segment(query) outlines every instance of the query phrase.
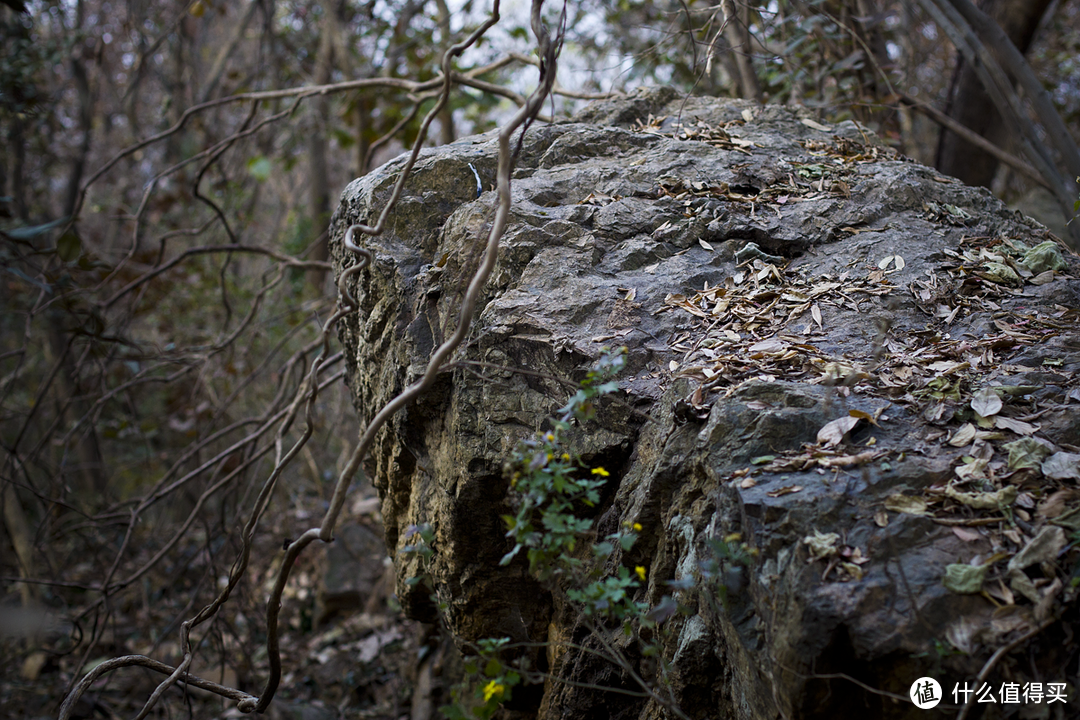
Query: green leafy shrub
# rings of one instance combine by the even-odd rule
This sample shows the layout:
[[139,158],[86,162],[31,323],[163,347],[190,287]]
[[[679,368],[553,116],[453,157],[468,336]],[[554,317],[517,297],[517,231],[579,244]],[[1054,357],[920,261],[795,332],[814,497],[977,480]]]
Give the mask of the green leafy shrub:
[[[646,602],[634,599],[647,579],[646,567],[620,564],[635,543],[643,526],[628,522],[618,531],[596,540],[592,519],[579,515],[600,502],[602,488],[612,473],[603,467],[590,467],[575,454],[565,438],[570,429],[596,418],[598,399],[619,389],[613,378],[625,366],[625,348],[603,354],[579,385],[579,389],[551,421],[549,429],[521,442],[503,466],[515,512],[503,517],[513,547],[500,560],[506,566],[523,553],[527,559],[530,573],[554,592],[563,592],[577,611],[577,618],[599,649],[600,654],[633,678],[644,694],[682,716],[670,695],[666,663],[658,663],[659,682],[649,682],[636,673],[626,655],[605,637],[611,625],[620,626],[626,637],[635,637],[642,656],[659,658],[661,634],[655,630],[678,610],[677,603],[667,595],[652,610]],[[514,687],[524,682],[541,682],[548,678],[527,668],[523,662],[506,660],[517,649],[508,638],[484,639],[475,646],[476,655],[465,660],[466,680],[453,690],[452,703],[439,709],[448,719],[489,718],[501,704],[511,698]],[[427,525],[410,528],[410,537],[418,538],[403,550],[418,556],[425,572],[434,558],[434,534]],[[409,579],[412,584],[426,581],[426,576]],[[434,598],[441,611],[446,607]]]

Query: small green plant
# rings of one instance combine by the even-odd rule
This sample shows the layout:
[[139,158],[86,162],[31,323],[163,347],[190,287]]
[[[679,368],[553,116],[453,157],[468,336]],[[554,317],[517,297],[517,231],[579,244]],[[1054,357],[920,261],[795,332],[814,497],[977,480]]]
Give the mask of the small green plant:
[[[570,447],[566,434],[596,417],[598,399],[619,389],[613,378],[625,365],[625,348],[603,354],[579,384],[579,389],[550,421],[550,428],[522,441],[503,466],[510,486],[509,500],[516,511],[503,517],[512,546],[499,563],[506,566],[523,553],[531,574],[555,592],[562,592],[577,609],[579,621],[607,659],[632,678],[646,695],[683,718],[670,693],[670,684],[666,682],[667,664],[657,662],[658,682],[647,681],[636,672],[632,663],[604,634],[610,625],[620,626],[627,637],[637,636],[639,650],[645,657],[660,657],[660,624],[677,611],[677,603],[666,595],[655,609],[635,597],[647,579],[647,568],[622,564],[643,529],[639,523],[630,522],[599,540],[594,535],[593,520],[579,514],[601,503],[601,490],[612,473],[604,467],[588,467]],[[510,666],[502,657],[514,648],[508,638],[482,640],[476,645],[476,655],[466,660],[466,681],[453,691],[452,703],[439,709],[451,720],[488,719],[502,703],[510,699],[513,688],[523,682],[541,682],[548,678],[522,665]],[[433,556],[431,529],[421,525],[414,531],[419,540],[404,550],[418,554],[425,569]]]
[[430,524],[424,523],[419,525],[411,525],[406,529],[405,538],[409,543],[402,548],[402,554],[417,556],[424,571],[419,575],[408,578],[406,584],[412,586],[425,582],[429,579],[428,568],[434,557],[435,553],[433,546],[436,534]]
[[932,675],[941,675],[944,671],[944,662],[949,658],[955,656],[962,656],[968,654],[963,651],[956,648],[947,640],[942,640],[937,638],[933,638],[933,652],[925,651],[909,656],[914,659],[929,659],[931,662],[931,667],[929,673]]
[[477,655],[467,659],[464,664],[467,678],[472,678],[475,682],[465,682],[452,690],[452,702],[439,709],[448,720],[469,720],[473,718],[486,720],[494,714],[502,703],[511,699],[513,688],[522,681],[522,674],[503,663],[499,657],[509,642],[508,638],[482,639],[476,646]]

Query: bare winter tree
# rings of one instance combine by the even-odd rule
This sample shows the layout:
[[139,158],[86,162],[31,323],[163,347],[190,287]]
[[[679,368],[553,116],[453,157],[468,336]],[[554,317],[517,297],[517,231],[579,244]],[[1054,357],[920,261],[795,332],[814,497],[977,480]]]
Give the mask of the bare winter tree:
[[[335,38],[344,5],[323,9],[311,83],[293,89],[241,92],[214,98],[239,33],[233,33],[214,62],[205,89],[190,74],[202,31],[194,21],[213,9],[200,2],[170,20],[162,35],[121,60],[138,68],[128,74],[131,91],[154,75],[153,64],[166,65],[159,86],[173,111],[170,126],[115,153],[84,181],[92,144],[91,108],[105,86],[94,87],[86,65],[112,41],[106,30],[93,46],[83,40],[72,56],[79,114],[62,220],[6,232],[14,253],[8,271],[30,287],[20,289],[21,345],[12,322],[7,329],[15,344],[4,356],[18,362],[5,379],[5,515],[24,589],[49,576],[51,546],[30,529],[43,516],[26,505],[67,508],[92,532],[111,525],[123,535],[103,576],[72,582],[86,597],[72,621],[90,632],[75,648],[80,668],[100,647],[116,603],[177,548],[191,543],[208,510],[225,520],[202,537],[228,536],[237,553],[211,602],[179,622],[181,661],[173,667],[146,655],[125,655],[98,663],[75,683],[60,709],[60,718],[70,717],[82,695],[101,677],[134,664],[166,675],[136,717],[147,716],[169,688],[179,682],[235,700],[242,712],[264,712],[274,697],[282,675],[278,628],[282,597],[298,555],[313,541],[331,541],[353,478],[375,433],[385,421],[429,386],[468,331],[476,300],[493,266],[509,210],[512,137],[534,121],[554,85],[562,29],[548,32],[540,0],[533,2],[530,24],[541,63],[537,89],[526,98],[478,79],[510,60],[461,73],[454,62],[500,20],[498,1],[487,18],[458,42],[451,42],[447,7],[439,3],[436,27],[444,40],[438,71],[427,80],[397,77],[400,55],[417,50],[410,26],[394,25],[386,75],[334,83]],[[279,482],[314,434],[322,392],[340,380],[330,342],[339,320],[357,309],[348,286],[370,258],[359,237],[382,233],[433,122],[442,117],[444,139],[452,139],[452,118],[445,110],[461,84],[508,96],[522,104],[500,130],[497,209],[480,266],[466,293],[455,333],[434,353],[424,377],[376,415],[340,469],[323,523],[289,542],[271,588],[265,627],[269,674],[260,693],[253,694],[193,675],[192,667],[200,642],[192,634],[205,631],[247,576],[257,532]],[[402,92],[414,107],[387,129],[393,134],[407,129],[426,100],[430,106],[410,139],[411,153],[393,194],[374,225],[349,227],[343,243],[358,260],[339,280],[336,304],[317,297],[300,312],[329,313],[311,340],[301,342],[276,372],[281,381],[256,415],[235,417],[237,397],[269,367],[275,353],[310,333],[299,318],[283,336],[267,340],[263,310],[277,290],[302,280],[294,271],[326,272],[324,227],[328,219],[329,96],[376,89]],[[242,174],[268,185],[281,177],[265,154],[237,163],[235,150],[258,140],[265,130],[295,115],[307,100],[313,107],[313,132],[309,143],[311,208],[307,236],[316,235],[309,261],[272,248],[250,236],[262,186],[238,194],[225,191]],[[194,434],[195,440],[172,464],[136,463],[135,494],[120,493],[110,463],[123,456],[115,442],[103,453],[99,433],[117,407],[157,416],[160,425],[138,427],[139,440],[152,450],[155,431]],[[100,180],[126,163],[139,162],[149,153],[163,163],[134,194],[138,203],[115,218],[130,229],[127,243],[97,239],[108,230],[82,220],[106,198],[95,192]],[[198,329],[176,327],[160,309],[195,299],[167,279],[182,268],[196,284],[217,284],[219,304]],[[200,223],[147,238],[172,203],[204,207]],[[147,557],[137,552],[146,520],[158,524],[173,514],[161,507],[166,499],[182,510]],[[60,32],[87,24],[87,14],[107,10],[81,2],[56,21]],[[205,132],[203,148],[191,152],[186,129],[216,117],[226,125],[223,133]],[[142,388],[167,386],[180,406],[206,399],[178,416],[166,397],[142,395]],[[240,28],[253,21],[254,2],[241,12]],[[176,60],[170,67],[159,50],[170,43]],[[242,531],[228,532],[229,515],[242,519]],[[409,3],[408,14],[419,16],[424,3]],[[320,6],[299,6],[295,12],[312,12]],[[236,275],[258,278],[251,287]],[[368,153],[386,140],[368,141]],[[240,376],[215,384],[220,374]],[[269,44],[288,39],[272,33]],[[200,235],[221,239],[199,243]]]

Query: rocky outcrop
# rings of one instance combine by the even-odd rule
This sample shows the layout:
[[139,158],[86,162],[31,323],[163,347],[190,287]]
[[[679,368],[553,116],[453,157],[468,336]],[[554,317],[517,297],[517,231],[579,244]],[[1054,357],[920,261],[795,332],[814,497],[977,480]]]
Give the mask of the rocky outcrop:
[[[1041,227],[992,197],[899,156],[854,122],[827,127],[790,108],[680,96],[661,88],[589,107],[571,121],[530,128],[519,151],[513,183],[513,216],[469,338],[435,388],[381,431],[365,469],[379,491],[388,548],[401,549],[409,525],[430,522],[436,533],[433,583],[448,603],[447,627],[462,643],[492,636],[557,645],[532,661],[558,678],[614,688],[626,682],[612,666],[558,645],[575,636],[574,614],[516,563],[500,568],[509,500],[502,464],[519,440],[539,430],[604,346],[628,347],[621,397],[575,438],[582,459],[612,472],[596,521],[599,533],[640,522],[642,537],[622,563],[649,569],[644,599],[655,604],[678,580],[678,599],[690,610],[666,622],[665,653],[679,705],[693,718],[924,717],[905,699],[915,678],[936,674],[951,705],[954,682],[972,682],[993,650],[1037,627],[1047,628],[1018,647],[1024,663],[997,662],[990,680],[1066,682],[1077,650],[1060,638],[1076,626],[1070,578],[1078,559],[1064,539],[1077,530],[1080,424],[1080,286],[1077,261]],[[421,373],[432,348],[448,335],[492,216],[496,142],[490,133],[423,152],[385,235],[366,242],[376,257],[355,288],[362,310],[341,329],[350,385],[362,422]],[[516,710],[544,717],[659,717],[661,711],[635,698],[556,682],[515,694]],[[372,219],[389,195],[401,158],[348,185],[333,225],[338,268],[355,261],[340,250],[347,225]],[[420,572],[415,560],[397,556],[397,594],[408,615],[433,620],[429,591],[404,581]],[[717,542],[746,543],[740,562],[716,558]],[[479,198],[471,164],[484,186]]]

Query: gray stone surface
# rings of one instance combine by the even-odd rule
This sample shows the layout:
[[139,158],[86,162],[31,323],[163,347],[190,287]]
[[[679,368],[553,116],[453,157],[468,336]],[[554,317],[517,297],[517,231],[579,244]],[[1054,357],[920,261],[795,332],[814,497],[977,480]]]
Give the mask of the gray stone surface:
[[[512,218],[469,338],[455,358],[487,365],[457,366],[379,434],[365,469],[379,490],[388,548],[401,549],[409,525],[430,522],[436,531],[434,584],[449,605],[448,626],[461,644],[492,636],[557,644],[575,636],[575,615],[516,563],[500,568],[509,498],[502,461],[566,401],[568,387],[607,346],[626,345],[630,362],[621,379],[623,405],[608,403],[574,441],[583,461],[611,470],[611,482],[595,517],[600,534],[632,521],[644,526],[639,542],[620,562],[649,568],[644,600],[657,603],[677,576],[695,581],[679,595],[690,612],[667,621],[665,651],[679,703],[694,718],[913,717],[914,707],[864,690],[860,684],[905,697],[912,680],[945,666],[949,678],[973,678],[990,653],[1073,596],[1036,579],[1047,605],[1040,609],[1019,594],[1008,604],[1005,562],[1055,519],[1038,505],[1065,487],[1033,470],[1010,473],[1002,446],[1027,424],[1059,450],[1077,452],[1080,419],[1077,257],[1065,251],[1068,271],[1034,278],[1013,257],[1049,236],[993,197],[898,156],[850,121],[825,130],[788,108],[697,98],[658,89],[591,106],[570,122],[529,129],[514,173]],[[492,217],[494,191],[477,198],[470,162],[490,189],[496,161],[496,137],[489,133],[423,152],[385,235],[365,241],[376,257],[355,288],[362,310],[342,326],[349,385],[363,421],[420,374],[433,347],[448,335]],[[556,683],[520,696],[517,710],[545,717],[659,717],[661,711],[635,698]],[[342,255],[340,238],[350,222],[373,220],[396,178],[401,158],[348,185],[333,224],[333,252],[339,268],[355,260]],[[595,657],[559,650],[532,658],[559,678],[627,688],[627,679]],[[758,554],[747,567],[727,567],[728,603],[716,603],[717,587],[700,572],[713,540],[737,533]],[[996,515],[944,497],[953,485],[966,493],[1016,485],[1021,504],[1001,510],[1023,524],[969,522]],[[1004,387],[1003,423],[956,447],[978,388]],[[947,564],[993,559],[991,595],[958,595],[941,585]],[[421,571],[414,560],[397,556],[397,593],[408,615],[433,620],[428,590],[404,582]],[[870,416],[833,448],[815,443],[823,426],[854,411]],[[813,560],[804,539],[816,532],[837,534],[837,557]],[[897,512],[896,494],[926,503],[926,515]],[[987,461],[962,483],[963,457]],[[652,667],[627,649],[644,674]],[[677,119],[690,139],[673,137]]]

